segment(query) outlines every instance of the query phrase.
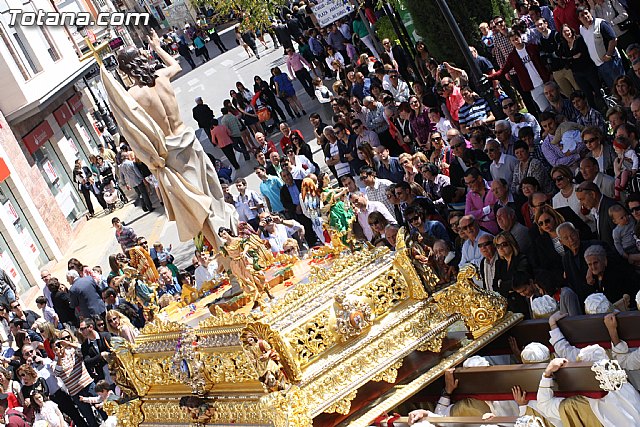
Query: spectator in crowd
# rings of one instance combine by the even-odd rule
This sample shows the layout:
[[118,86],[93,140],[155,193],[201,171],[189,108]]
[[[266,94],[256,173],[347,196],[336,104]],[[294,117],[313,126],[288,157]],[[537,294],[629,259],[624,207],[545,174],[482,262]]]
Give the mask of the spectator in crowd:
[[477,225],[492,234],[497,233],[498,227],[492,207],[497,201],[497,199],[484,179],[477,168],[468,168],[464,175],[464,180],[465,184],[468,188],[468,192],[466,198],[465,215],[472,215],[478,222]]
[[577,197],[581,204],[583,209],[590,211],[596,220],[597,233],[599,240],[606,242],[612,247],[614,246],[613,235],[613,229],[616,227],[608,213],[611,207],[617,204],[614,200],[602,194],[598,186],[593,182],[585,181],[576,188]]
[[459,221],[458,227],[466,239],[462,247],[462,255],[459,266],[461,268],[468,264],[473,264],[478,267],[483,257],[483,256],[478,245],[479,241],[478,239],[484,235],[490,234],[480,229],[478,222],[473,215],[464,215]]

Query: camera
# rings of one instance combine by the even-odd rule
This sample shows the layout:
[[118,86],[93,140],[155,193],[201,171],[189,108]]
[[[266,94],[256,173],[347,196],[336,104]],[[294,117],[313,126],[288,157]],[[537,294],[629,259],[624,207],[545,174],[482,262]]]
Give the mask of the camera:
[[264,222],[265,224],[269,224],[273,222],[273,218],[271,216],[267,216],[269,217],[264,218]]

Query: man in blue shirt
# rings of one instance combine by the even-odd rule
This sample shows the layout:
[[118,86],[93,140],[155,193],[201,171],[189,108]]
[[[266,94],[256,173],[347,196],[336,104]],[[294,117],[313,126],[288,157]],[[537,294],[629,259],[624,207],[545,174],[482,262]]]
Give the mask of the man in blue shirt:
[[261,166],[254,167],[257,177],[262,181],[260,185],[260,192],[266,199],[270,211],[275,213],[284,212],[284,207],[280,198],[280,188],[284,185],[281,179],[278,177],[268,175],[265,168]]
[[170,269],[165,266],[160,266],[158,270],[160,286],[158,287],[157,292],[159,297],[164,294],[168,294],[172,296],[176,295],[181,293],[181,287],[176,278],[172,274]]
[[404,170],[400,164],[397,157],[390,157],[390,153],[388,148],[384,146],[380,146],[376,148],[380,162],[380,164],[376,172],[377,177],[381,179],[386,179],[394,183],[398,183],[403,182],[404,176],[405,175]]

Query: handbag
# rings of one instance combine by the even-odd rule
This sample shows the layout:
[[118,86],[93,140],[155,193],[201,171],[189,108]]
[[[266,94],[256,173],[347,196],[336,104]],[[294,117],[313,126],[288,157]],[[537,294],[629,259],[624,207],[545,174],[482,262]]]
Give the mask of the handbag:
[[271,119],[271,115],[270,110],[266,107],[262,107],[257,110],[257,115],[260,122],[265,122]]

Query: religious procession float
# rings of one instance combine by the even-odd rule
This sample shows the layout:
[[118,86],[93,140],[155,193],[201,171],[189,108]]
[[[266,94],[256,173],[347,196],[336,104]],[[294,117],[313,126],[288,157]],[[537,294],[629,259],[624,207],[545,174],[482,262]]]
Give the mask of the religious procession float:
[[[131,400],[111,408],[123,426],[229,425],[318,426],[368,426],[383,413],[392,411],[435,380],[519,321],[521,316],[506,311],[506,301],[497,294],[484,291],[474,284],[475,269],[463,269],[456,282],[437,290],[435,274],[419,277],[408,255],[401,230],[396,251],[357,244],[341,233],[333,233],[332,244],[314,250],[304,259],[288,255],[273,256],[258,242],[231,237],[222,248],[233,251],[252,246],[248,274],[232,266],[235,275],[223,275],[199,290],[184,288],[181,299],[148,316],[150,320],[132,345],[125,341],[117,341],[113,365],[118,383]],[[131,277],[153,283],[155,269],[141,249],[133,249]],[[450,332],[452,324],[466,324],[463,332]],[[252,287],[256,274],[262,285],[258,292]]]

